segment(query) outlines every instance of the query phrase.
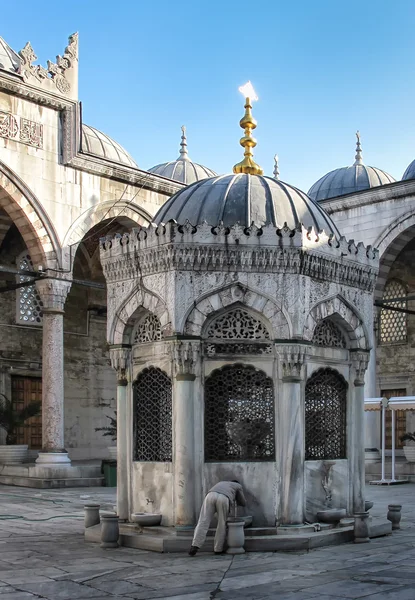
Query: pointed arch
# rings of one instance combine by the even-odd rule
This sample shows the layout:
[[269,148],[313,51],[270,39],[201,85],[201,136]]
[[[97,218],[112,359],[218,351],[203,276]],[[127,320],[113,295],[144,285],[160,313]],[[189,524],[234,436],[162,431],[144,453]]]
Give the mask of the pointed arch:
[[[107,326],[107,340],[110,345],[130,343],[131,335],[133,327],[137,320],[147,311],[156,315],[160,322],[162,334],[170,329],[170,321],[167,309],[161,298],[146,290],[138,289],[134,289],[115,312],[112,318],[109,314]],[[115,296],[117,291],[115,287],[114,294]]]
[[57,234],[45,210],[36,196],[20,178],[0,160],[0,206],[7,214],[19,230],[29,252],[34,267],[58,267],[62,266],[61,261],[61,248]]
[[274,339],[289,339],[292,334],[292,326],[287,311],[272,298],[238,282],[236,282],[224,287],[213,290],[201,296],[186,312],[181,326],[179,331],[188,334],[198,336],[202,335],[203,326],[206,320],[212,313],[224,310],[232,305],[244,306],[265,317],[272,326],[272,335]]
[[348,348],[355,349],[363,349],[367,350],[370,348],[369,337],[365,326],[356,308],[351,306],[342,296],[338,295],[318,302],[310,311],[305,324],[303,334],[304,339],[312,342],[315,328],[319,322],[325,319],[330,318],[338,322],[341,328],[347,333],[349,340]]

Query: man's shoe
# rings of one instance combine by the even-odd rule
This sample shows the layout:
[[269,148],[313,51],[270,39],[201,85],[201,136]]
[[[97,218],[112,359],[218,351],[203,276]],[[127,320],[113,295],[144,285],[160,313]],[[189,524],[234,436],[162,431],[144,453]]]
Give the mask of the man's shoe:
[[197,552],[200,549],[196,546],[194,546],[192,545],[188,553],[191,556],[195,556]]

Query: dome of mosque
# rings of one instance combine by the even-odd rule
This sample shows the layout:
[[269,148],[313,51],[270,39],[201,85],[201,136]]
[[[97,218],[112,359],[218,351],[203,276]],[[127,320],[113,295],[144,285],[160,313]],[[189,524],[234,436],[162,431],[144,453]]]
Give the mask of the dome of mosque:
[[179,191],[167,201],[154,217],[154,223],[165,223],[172,219],[182,224],[188,219],[194,226],[205,222],[213,226],[222,222],[227,228],[238,222],[242,227],[248,227],[253,223],[259,227],[270,224],[282,229],[285,223],[292,229],[300,224],[337,235],[338,231],[331,219],[321,207],[316,204],[303,192],[283,182],[269,177],[252,174],[240,173],[212,177],[193,184]]
[[18,73],[19,72],[21,60],[17,53],[0,37],[0,70],[10,71],[14,73]]
[[319,201],[344,195],[360,191],[395,182],[394,178],[383,170],[371,166],[367,166],[363,163],[362,156],[359,133],[357,133],[357,143],[355,161],[353,165],[336,169],[328,173],[318,180],[309,190],[308,194],[312,200]]
[[411,162],[405,171],[402,177],[402,181],[403,180],[415,179],[415,160]]
[[82,124],[82,137],[81,148],[83,153],[106,159],[129,167],[138,168],[138,166],[128,152],[119,144],[111,138],[102,132],[86,124]]
[[150,172],[188,185],[216,175],[216,173],[204,166],[194,162],[188,157],[186,133],[185,132],[185,128],[183,125],[182,130],[182,134],[180,154],[178,158],[174,161],[163,163],[153,167],[148,171]]

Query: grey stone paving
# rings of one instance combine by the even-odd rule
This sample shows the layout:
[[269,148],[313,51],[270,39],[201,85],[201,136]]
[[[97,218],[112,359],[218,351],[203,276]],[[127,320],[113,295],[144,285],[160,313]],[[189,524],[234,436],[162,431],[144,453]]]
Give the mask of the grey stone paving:
[[222,600],[343,600],[364,598],[370,600],[415,600],[415,484],[394,487],[368,487],[366,497],[376,502],[370,513],[385,517],[388,503],[401,503],[403,507],[402,529],[389,536],[361,545],[350,544],[304,552],[247,554],[235,557],[206,555],[191,558],[184,554],[159,554],[123,548],[103,550],[97,544],[85,544],[83,537],[83,504],[96,501],[105,509],[113,509],[116,490],[109,488],[88,488],[65,490],[41,491],[0,485],[0,600],[26,600],[38,598],[50,600],[115,599]]

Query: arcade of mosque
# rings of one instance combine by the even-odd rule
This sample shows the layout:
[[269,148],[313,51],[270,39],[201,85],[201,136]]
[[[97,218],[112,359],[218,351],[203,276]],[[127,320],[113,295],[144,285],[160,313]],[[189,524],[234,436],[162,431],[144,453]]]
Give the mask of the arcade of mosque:
[[[82,471],[70,461],[107,457],[108,440],[94,430],[118,410],[118,511],[122,518],[145,508],[146,499],[153,498],[153,509],[161,511],[166,524],[192,524],[205,492],[217,479],[237,476],[255,500],[251,508],[258,524],[296,524],[315,519],[328,496],[321,480],[331,481],[332,506],[344,506],[349,513],[363,510],[365,461],[378,459],[380,443],[379,415],[363,415],[363,397],[410,395],[415,391],[414,352],[415,319],[408,308],[415,283],[415,161],[407,168],[401,181],[363,162],[359,135],[354,164],[332,171],[317,181],[307,194],[280,180],[277,162],[272,177],[265,176],[253,159],[255,121],[251,114],[253,94],[248,91],[242,120],[244,157],[231,174],[219,175],[189,158],[184,127],[179,158],[144,171],[120,145],[100,131],[82,122],[78,94],[78,35],[73,34],[62,56],[41,67],[29,42],[18,54],[0,37],[0,336],[0,391],[20,407],[37,398],[42,400],[42,415],[20,432],[18,442],[29,444],[34,478],[82,477]],[[415,428],[410,412],[398,416],[398,432]],[[380,309],[381,302],[400,310]]]

